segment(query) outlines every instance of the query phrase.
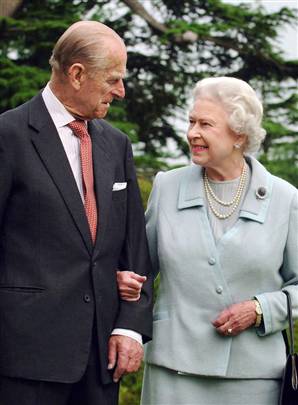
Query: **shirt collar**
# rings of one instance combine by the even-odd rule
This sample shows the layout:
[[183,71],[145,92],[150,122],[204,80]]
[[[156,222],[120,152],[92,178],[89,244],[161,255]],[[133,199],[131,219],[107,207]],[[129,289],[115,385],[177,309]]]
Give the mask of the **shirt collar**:
[[45,103],[47,109],[58,131],[58,129],[67,125],[75,119],[67,110],[64,106],[54,94],[51,89],[48,82],[46,86],[42,92],[42,96]]

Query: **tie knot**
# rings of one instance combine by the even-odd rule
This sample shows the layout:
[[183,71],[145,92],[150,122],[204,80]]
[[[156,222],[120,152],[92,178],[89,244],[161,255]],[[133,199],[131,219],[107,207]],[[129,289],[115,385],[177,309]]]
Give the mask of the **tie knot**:
[[89,135],[84,121],[80,120],[75,120],[71,122],[68,125],[76,136],[82,139],[87,136],[88,137]]

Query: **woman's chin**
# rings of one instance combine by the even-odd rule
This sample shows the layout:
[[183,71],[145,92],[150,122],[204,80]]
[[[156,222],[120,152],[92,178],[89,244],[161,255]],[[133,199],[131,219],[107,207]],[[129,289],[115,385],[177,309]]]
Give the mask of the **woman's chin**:
[[196,155],[192,155],[192,157],[191,158],[193,163],[197,165],[203,166],[204,164],[205,161],[206,163],[206,159],[205,159],[200,156]]

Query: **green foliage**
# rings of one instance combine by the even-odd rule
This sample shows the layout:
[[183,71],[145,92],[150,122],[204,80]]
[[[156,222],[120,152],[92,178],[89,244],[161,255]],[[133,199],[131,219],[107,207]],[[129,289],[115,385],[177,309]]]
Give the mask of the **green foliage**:
[[0,81],[0,108],[3,112],[8,109],[13,108],[23,103],[35,95],[36,95],[39,90],[49,78],[49,73],[39,68],[32,66],[18,66],[15,62],[3,57],[0,57],[0,68],[1,72]]
[[132,143],[136,143],[139,141],[138,136],[139,128],[137,124],[128,120],[125,108],[119,102],[115,101],[115,103],[110,107],[109,111],[108,120],[110,124],[116,127],[128,135]]
[[140,403],[141,390],[142,386],[143,371],[143,367],[136,373],[130,374],[125,376],[122,381],[120,388],[120,392],[119,405],[139,405]]
[[142,201],[144,209],[146,209],[147,203],[152,187],[152,182],[144,177],[142,176],[138,176],[138,182],[140,189]]
[[269,148],[268,153],[261,156],[259,160],[264,164],[271,173],[277,176],[281,177],[286,180],[292,184],[296,187],[298,187],[298,138],[296,141],[282,142],[277,143],[274,147]]

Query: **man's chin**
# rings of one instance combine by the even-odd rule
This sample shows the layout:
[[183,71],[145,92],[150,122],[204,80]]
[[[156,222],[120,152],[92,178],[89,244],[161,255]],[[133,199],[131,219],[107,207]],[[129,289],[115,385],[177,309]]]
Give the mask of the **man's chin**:
[[108,108],[103,108],[96,110],[93,114],[93,118],[95,118],[99,119],[103,118],[107,115],[108,111]]

